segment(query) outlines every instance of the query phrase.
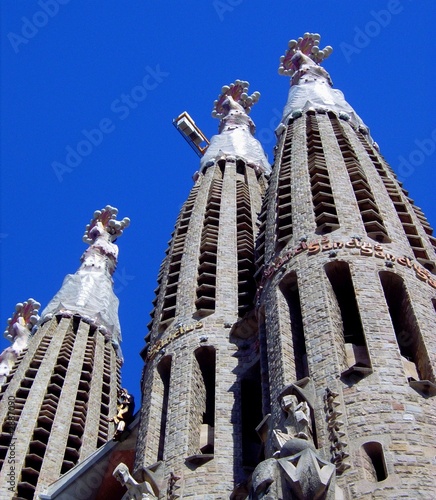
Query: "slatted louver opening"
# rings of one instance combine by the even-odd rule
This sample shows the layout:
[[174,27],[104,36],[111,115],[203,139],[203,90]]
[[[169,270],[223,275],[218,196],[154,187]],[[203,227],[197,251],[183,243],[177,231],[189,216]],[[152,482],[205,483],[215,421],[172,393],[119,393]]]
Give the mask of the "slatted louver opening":
[[287,129],[284,147],[279,170],[278,181],[276,207],[276,251],[283,249],[293,234],[292,217],[291,178],[291,161],[293,130],[293,123],[290,123]]
[[317,120],[314,112],[308,112],[306,116],[307,137],[308,169],[310,177],[312,196],[316,225],[318,234],[324,234],[333,231],[339,227],[339,222],[333,196],[330,179],[326,163]]
[[63,344],[58,356],[56,363],[45,394],[30,443],[26,458],[17,490],[19,497],[32,500],[43,461],[58,405],[67,370],[74,344],[76,334],[73,328],[73,320],[65,337]]
[[338,118],[333,113],[329,113],[330,120],[345,164],[352,186],[367,235],[372,238],[380,242],[390,242],[385,226],[367,178],[352,146],[344,133]]
[[241,318],[247,311],[253,307],[253,302],[255,291],[255,284],[253,276],[254,268],[254,243],[253,224],[251,214],[250,194],[247,184],[241,180],[237,180],[236,186],[237,198],[237,244],[238,266],[238,313]]
[[104,355],[103,376],[101,398],[101,408],[97,442],[97,447],[101,446],[107,442],[110,432],[109,425],[114,425],[109,422],[110,416],[110,405],[111,383],[111,377],[113,376],[111,368],[111,355],[112,347],[110,342],[105,342]]
[[391,168],[384,162],[380,162],[371,146],[361,132],[357,132],[357,136],[365,149],[374,166],[379,174],[396,211],[413,252],[417,260],[426,267],[433,269],[434,265],[430,259],[415,225],[409,212],[407,206],[403,197],[406,197],[428,236],[431,243],[436,250],[436,238],[432,237],[433,231],[421,209],[415,205],[412,199],[408,197],[408,193],[404,188],[399,189],[400,183],[395,181],[388,176],[386,170],[389,170],[394,177],[396,177]]
[[266,227],[267,211],[267,207],[269,196],[269,187],[265,193],[262,205],[261,211],[258,217],[258,234],[256,239],[255,256],[255,263],[256,271],[253,277],[257,280],[260,279],[263,271],[265,259],[265,241]]
[[[199,187],[194,186],[180,214],[176,225],[176,229],[173,234],[172,244],[170,252],[170,259],[168,275],[164,298],[160,323],[161,328],[165,329],[174,318],[176,312],[177,292],[182,259],[184,251],[186,236]],[[160,289],[160,285],[156,291],[156,297],[153,303],[156,307]],[[161,272],[163,272],[163,267],[161,266],[160,276],[159,280],[162,280]],[[154,312],[151,316],[154,317]]]
[[[33,359],[29,367],[26,371],[25,376],[21,382],[20,386],[15,395],[14,402],[14,425],[18,422],[26,401],[29,392],[45,354],[51,341],[52,337],[50,336],[46,336],[41,340]],[[3,425],[1,434],[0,435],[0,469],[1,471],[10,444],[13,436],[11,426],[12,422],[8,418]],[[2,387],[2,393],[4,393],[12,378],[20,362],[26,353],[22,352],[17,359],[17,360],[5,383]]]
[[216,290],[216,273],[218,244],[219,222],[222,187],[223,181],[215,177],[211,184],[205,215],[204,223],[201,238],[198,274],[196,309],[201,316],[212,314],[215,310]]
[[[91,387],[92,371],[94,363],[96,337],[95,334],[95,329],[89,333],[85,350],[84,359],[80,373],[79,390],[74,406],[73,415],[73,420],[83,422],[85,421],[88,407],[88,395]],[[76,465],[79,459],[81,447],[83,443],[82,438],[82,433],[77,433],[77,426],[71,424],[68,439],[61,470],[62,475]]]
[[[155,288],[154,292],[155,296],[152,302],[153,306],[153,309],[150,314],[151,319],[147,326],[148,329],[151,330],[156,316],[156,309],[158,301],[162,283],[164,272],[166,260],[166,258],[165,257],[159,268],[157,279],[158,286]],[[171,247],[167,247],[166,254],[168,254]]]

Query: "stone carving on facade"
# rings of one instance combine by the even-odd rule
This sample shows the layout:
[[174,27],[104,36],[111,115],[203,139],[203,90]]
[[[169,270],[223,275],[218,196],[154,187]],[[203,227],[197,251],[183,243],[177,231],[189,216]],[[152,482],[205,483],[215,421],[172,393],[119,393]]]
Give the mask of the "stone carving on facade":
[[124,495],[121,500],[157,500],[158,497],[150,483],[146,481],[139,483],[130,475],[129,468],[124,463],[120,463],[114,470],[113,475],[122,485],[127,487],[127,491]]
[[117,414],[109,420],[114,422],[116,427],[113,439],[119,441],[126,427],[130,422],[133,416],[134,406],[134,399],[132,395],[128,393],[126,389],[124,387],[118,391],[117,406]]
[[335,465],[337,472],[341,473],[351,467],[345,460],[350,456],[345,450],[348,444],[341,439],[346,435],[341,429],[344,424],[340,419],[342,413],[339,409],[341,403],[336,400],[339,394],[327,388],[324,397],[325,408],[327,425],[329,433],[329,439],[331,443],[331,449],[332,461]]
[[311,419],[310,409],[306,401],[299,402],[295,395],[289,394],[291,395],[286,395],[281,398],[281,407],[283,411],[287,413],[284,425],[286,432],[276,429],[273,430],[273,437],[276,448],[280,450],[288,440],[292,437],[308,440],[312,440]]
[[296,384],[292,384],[286,388],[279,397],[282,410],[284,415],[280,427],[271,430],[269,434],[270,445],[266,447],[272,451],[273,457],[266,460],[258,465],[253,473],[251,492],[249,498],[253,500],[261,499],[297,499],[301,500],[324,499],[335,499],[335,466],[319,456],[313,442],[312,416],[313,396],[313,383],[308,377]]
[[180,489],[180,485],[176,483],[180,482],[181,477],[176,475],[172,472],[171,471],[170,476],[168,481],[167,498],[170,500],[175,500],[179,498],[181,498],[178,490]]
[[3,335],[12,342],[12,346],[6,348],[0,355],[0,386],[6,381],[8,375],[12,369],[19,356],[28,346],[28,340],[31,333],[32,329],[39,319],[38,312],[40,304],[31,298],[24,302],[16,304],[14,313],[12,317],[8,319],[8,325]]

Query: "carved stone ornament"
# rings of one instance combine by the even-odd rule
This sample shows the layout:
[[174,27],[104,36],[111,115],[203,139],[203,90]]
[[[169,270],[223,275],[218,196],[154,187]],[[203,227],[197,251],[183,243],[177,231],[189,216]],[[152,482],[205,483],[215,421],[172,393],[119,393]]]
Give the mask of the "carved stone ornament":
[[252,94],[248,96],[249,83],[246,81],[236,80],[232,83],[222,87],[222,91],[217,100],[214,101],[214,107],[212,112],[212,116],[220,119],[227,115],[229,111],[229,101],[232,101],[241,107],[243,111],[247,114],[250,112],[252,105],[258,101],[260,97],[260,93],[256,91]]
[[[256,467],[252,477],[252,486],[249,498],[253,500],[286,500],[290,499],[307,500],[331,500],[341,498],[341,490],[335,486],[336,469],[335,465],[323,459],[318,453],[313,443],[312,414],[314,399],[314,390],[313,383],[310,378],[306,378],[285,388],[278,398],[284,415],[278,428],[271,428],[273,424],[269,418],[269,432],[262,434],[265,442],[265,450],[274,456],[262,462]],[[265,418],[261,427],[265,430]]]
[[290,40],[288,44],[288,48],[285,53],[280,59],[279,74],[291,76],[299,69],[299,61],[301,55],[306,56],[305,61],[308,57],[315,65],[319,65],[322,61],[329,57],[333,51],[332,46],[327,46],[321,50],[319,49],[320,35],[315,33],[306,33],[297,40]]
[[257,172],[269,173],[271,169],[270,165],[260,142],[254,137],[255,129],[254,123],[248,115],[253,104],[258,101],[260,96],[259,92],[248,93],[249,83],[241,80],[235,80],[232,84],[223,86],[220,94],[214,102],[212,116],[220,120],[219,133],[211,138],[210,144],[201,161],[201,172],[218,161],[226,161],[233,164],[239,160]]
[[254,500],[262,499],[267,500],[287,499],[310,500],[320,499],[331,500],[335,499],[335,466],[319,457],[313,445],[306,440],[298,438],[292,438],[283,446],[278,459],[268,459],[258,465],[253,473],[252,482],[252,489],[249,499]]
[[120,463],[114,470],[113,475],[122,485],[127,487],[127,491],[124,495],[121,500],[157,500],[158,498],[149,482],[145,481],[139,484],[131,475],[128,467],[124,463]]
[[8,319],[8,325],[3,335],[12,342],[12,346],[6,348],[0,355],[0,385],[6,381],[7,377],[19,356],[27,347],[30,334],[32,329],[39,319],[38,312],[40,304],[30,297],[26,302],[16,304],[14,313],[12,317]]

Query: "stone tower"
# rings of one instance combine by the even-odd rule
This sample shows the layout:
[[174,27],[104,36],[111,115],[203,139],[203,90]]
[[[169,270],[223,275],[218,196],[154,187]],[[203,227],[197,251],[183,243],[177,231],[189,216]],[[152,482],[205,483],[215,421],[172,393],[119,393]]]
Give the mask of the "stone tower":
[[113,436],[113,425],[109,420],[116,412],[117,394],[120,384],[119,372],[122,360],[119,342],[118,300],[113,293],[112,275],[116,266],[118,249],[114,242],[129,222],[128,218],[116,221],[116,209],[109,206],[96,213],[86,229],[84,240],[91,245],[82,256],[82,264],[76,273],[66,277],[60,290],[38,318],[37,311],[40,305],[32,299],[18,305],[6,332],[13,344],[0,355],[1,398],[0,413],[0,498],[5,499],[34,499],[41,490],[88,456]]
[[[257,216],[266,186],[265,175],[269,173],[269,165],[259,142],[253,137],[254,125],[248,114],[251,106],[259,97],[258,92],[248,96],[248,82],[237,81],[223,89],[214,107],[213,115],[220,119],[219,134],[213,137],[195,177],[195,183],[180,213],[164,260],[159,273],[152,324],[143,355],[146,362],[143,380],[143,401],[137,450],[135,475],[139,481],[141,470],[157,461],[163,461],[169,483],[168,498],[228,498],[236,484],[244,479],[243,464],[251,459],[248,449],[250,435],[244,435],[241,423],[241,392],[248,398],[255,380],[257,403],[252,409],[260,421],[262,414],[260,404],[260,372],[258,362],[258,346],[250,332],[257,324],[252,314],[255,291],[254,274],[255,270],[254,249]],[[250,412],[245,411],[243,418],[252,419]],[[253,434],[258,421],[252,422],[251,429]]]
[[396,498],[433,498],[436,491],[435,437],[436,393],[435,377],[436,337],[434,332],[436,300],[435,240],[424,214],[413,202],[381,155],[366,126],[337,89],[333,90],[329,74],[319,65],[331,52],[330,46],[320,51],[318,35],[306,34],[301,39],[291,41],[278,71],[291,77],[291,87],[279,129],[275,162],[261,216],[261,227],[258,239],[259,291],[257,304],[262,370],[268,380],[263,393],[265,419],[261,425],[266,459],[255,469],[251,489],[253,498]]

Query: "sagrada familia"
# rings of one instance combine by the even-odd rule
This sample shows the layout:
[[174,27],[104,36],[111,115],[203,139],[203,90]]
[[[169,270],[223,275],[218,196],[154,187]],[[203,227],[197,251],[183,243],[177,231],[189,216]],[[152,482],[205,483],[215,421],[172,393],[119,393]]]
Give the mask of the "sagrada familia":
[[117,239],[129,224],[128,218],[117,220],[117,210],[109,205],[95,212],[83,238],[89,244],[76,273],[66,277],[61,288],[42,312],[33,298],[17,305],[5,332],[12,344],[0,356],[0,498],[53,500],[182,499],[279,499],[322,500],[436,498],[436,255],[436,239],[426,217],[397,179],[362,120],[333,84],[321,63],[333,49],[319,49],[320,36],[308,33],[291,42],[280,60],[279,72],[290,77],[290,90],[278,128],[274,164],[269,164],[248,113],[260,94],[249,94],[247,82],[238,80],[223,88],[212,113],[220,120],[219,133],[201,146],[204,137],[187,114],[180,115],[175,124],[201,157],[194,185],[178,216],[166,255],[159,271],[152,319],[141,355],[144,361],[140,410],[133,414],[130,394],[121,386],[120,328],[112,277],[118,257]]

